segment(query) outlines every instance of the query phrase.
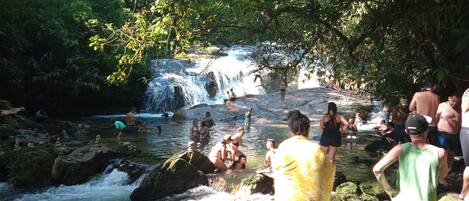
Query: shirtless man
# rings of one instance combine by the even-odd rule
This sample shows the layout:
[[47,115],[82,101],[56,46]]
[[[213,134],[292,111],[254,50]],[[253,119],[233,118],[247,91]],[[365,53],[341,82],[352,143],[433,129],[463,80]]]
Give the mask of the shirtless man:
[[438,108],[437,113],[437,119],[439,120],[437,125],[438,129],[438,140],[440,145],[447,151],[448,157],[448,168],[451,169],[454,155],[458,151],[460,146],[459,133],[461,126],[461,121],[460,98],[456,93],[452,93],[448,98],[448,101],[441,103]]
[[125,120],[127,124],[127,126],[135,126],[136,122],[136,109],[135,107],[131,107],[131,109],[126,115]]
[[266,144],[266,148],[268,149],[268,153],[267,151],[264,162],[264,166],[270,167],[271,165],[272,159],[274,158],[276,150],[275,145],[276,147],[276,143],[274,139],[272,139],[268,138]]
[[244,128],[242,127],[238,127],[237,132],[236,134],[231,137],[232,141],[232,144],[236,144],[234,145],[239,146],[242,144],[242,138],[244,135]]
[[436,93],[437,85],[435,80],[431,78],[428,78],[425,83],[425,87],[424,91],[418,92],[415,93],[409,107],[410,112],[415,112],[422,115],[430,116],[433,119],[429,125],[429,130],[428,137],[430,144],[434,145],[438,145],[437,130],[437,123],[438,119],[436,117],[438,106],[440,102],[440,98]]
[[228,152],[227,145],[232,141],[230,135],[225,135],[222,141],[217,143],[212,149],[210,153],[209,154],[209,159],[215,166],[217,168],[223,171],[225,171],[228,169],[224,162],[226,160],[228,160]]

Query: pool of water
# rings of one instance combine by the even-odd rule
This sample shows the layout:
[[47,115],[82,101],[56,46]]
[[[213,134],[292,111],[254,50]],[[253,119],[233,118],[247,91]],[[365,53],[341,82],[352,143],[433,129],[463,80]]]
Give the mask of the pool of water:
[[[189,120],[177,125],[172,125],[167,121],[157,117],[142,118],[139,120],[147,122],[149,133],[125,134],[121,142],[116,139],[118,131],[113,128],[110,118],[93,118],[76,120],[90,126],[89,132],[71,137],[84,143],[94,140],[97,134],[101,136],[103,143],[110,147],[119,147],[123,141],[133,143],[144,154],[144,158],[138,157],[133,160],[150,164],[158,164],[177,152],[186,149],[189,138],[189,132],[191,124]],[[268,138],[272,138],[280,142],[292,136],[289,132],[286,124],[267,124],[259,125],[254,123],[249,130],[247,130],[243,139],[243,145],[239,148],[247,157],[247,169],[243,171],[224,176],[229,188],[224,191],[218,191],[208,187],[199,187],[188,191],[182,194],[169,197],[163,200],[271,200],[272,196],[264,195],[256,195],[240,198],[235,196],[231,191],[245,177],[255,174],[255,170],[262,167],[266,151],[265,143]],[[73,186],[58,186],[45,189],[38,189],[34,192],[22,193],[24,192],[13,193],[8,189],[8,185],[0,182],[0,192],[9,191],[11,196],[7,200],[13,199],[26,201],[33,200],[84,200],[129,200],[130,193],[139,185],[139,181],[129,185],[123,182],[127,177],[125,173],[115,170],[108,174],[99,175],[87,183]],[[352,147],[343,146],[339,150],[337,157],[337,171],[343,173],[348,180],[359,181],[365,181],[374,179],[370,166],[374,159],[370,158],[363,149],[363,144],[359,144]],[[212,146],[220,140],[226,134],[234,134],[237,127],[242,125],[242,121],[225,123],[220,121],[212,130],[212,139],[208,144],[197,147],[207,156]],[[310,139],[314,141],[319,140],[319,128],[311,128]],[[162,128],[162,133],[159,135],[154,131],[159,124]]]

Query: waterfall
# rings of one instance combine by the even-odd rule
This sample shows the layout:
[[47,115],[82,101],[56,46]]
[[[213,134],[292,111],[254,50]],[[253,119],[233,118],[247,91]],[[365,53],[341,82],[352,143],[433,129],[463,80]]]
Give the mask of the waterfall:
[[190,62],[190,61],[171,59],[158,59],[151,62],[155,75],[149,83],[147,88],[145,105],[147,110],[151,112],[159,112],[175,110],[186,106],[190,106],[203,103],[210,104],[218,104],[223,103],[223,96],[229,89],[233,88],[237,96],[249,94],[259,94],[264,93],[258,81],[254,83],[254,75],[248,73],[254,69],[249,56],[251,51],[250,47],[233,47],[227,51],[225,56],[221,56],[217,58],[205,58]]

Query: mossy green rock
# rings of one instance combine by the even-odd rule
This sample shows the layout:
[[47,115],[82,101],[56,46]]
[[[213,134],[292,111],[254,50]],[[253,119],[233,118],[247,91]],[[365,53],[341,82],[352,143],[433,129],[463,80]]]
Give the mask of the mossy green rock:
[[42,147],[36,148],[26,148],[19,150],[10,152],[3,154],[0,158],[0,166],[1,171],[6,171],[8,181],[12,183],[16,187],[33,187],[42,185],[49,184],[51,180],[51,171],[54,161],[56,154],[54,149],[49,147],[46,148]]
[[362,192],[369,195],[382,197],[383,196],[387,196],[387,195],[383,187],[376,181],[369,181],[360,184],[359,187],[361,191]]
[[240,187],[239,192],[241,192],[245,195],[249,195],[257,193],[266,194],[274,194],[275,190],[274,189],[274,182],[273,178],[268,177],[262,174],[256,174],[256,175],[243,179]]
[[372,195],[370,195],[363,193],[365,194],[360,195],[360,200],[363,201],[378,201],[380,200],[376,197]]
[[340,184],[336,189],[336,197],[340,200],[359,200],[358,196],[359,192],[359,188],[358,188],[357,184],[356,184],[352,182],[347,182]]
[[114,159],[118,156],[117,152],[105,147],[99,147],[89,145],[91,146],[81,147],[76,149],[71,153],[67,155],[57,157],[53,163],[52,172],[52,176],[55,182],[57,183],[69,185],[79,184],[87,181],[92,176],[102,172],[110,160]]
[[460,200],[458,198],[459,195],[456,193],[449,193],[443,196],[443,197],[438,200],[440,201],[456,201]]
[[145,178],[140,186],[133,191],[130,197],[132,201],[138,201],[155,200],[163,198],[169,195],[181,193],[189,189],[202,185],[208,185],[208,177],[203,173],[211,173],[215,168],[208,158],[199,152],[190,153],[185,151],[174,155],[167,160],[165,162],[161,167],[154,170],[147,176]]

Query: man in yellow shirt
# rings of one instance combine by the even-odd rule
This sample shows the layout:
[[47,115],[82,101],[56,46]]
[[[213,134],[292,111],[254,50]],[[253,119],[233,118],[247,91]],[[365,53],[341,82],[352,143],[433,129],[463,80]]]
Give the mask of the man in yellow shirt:
[[325,153],[321,150],[319,145],[308,140],[310,125],[310,120],[298,110],[296,110],[288,114],[288,125],[294,136],[282,142],[279,146],[272,162],[275,192],[275,199],[281,201],[285,200],[292,201],[330,201],[335,171],[335,167]]

